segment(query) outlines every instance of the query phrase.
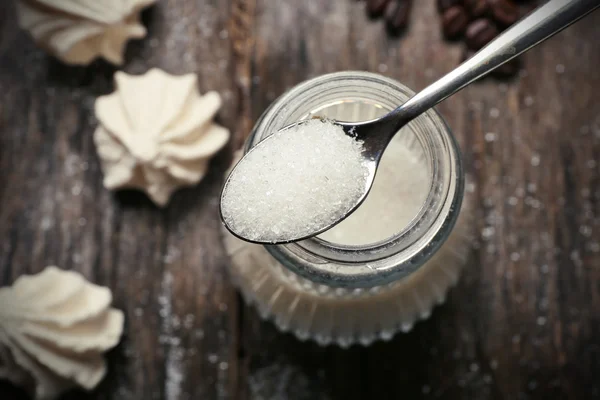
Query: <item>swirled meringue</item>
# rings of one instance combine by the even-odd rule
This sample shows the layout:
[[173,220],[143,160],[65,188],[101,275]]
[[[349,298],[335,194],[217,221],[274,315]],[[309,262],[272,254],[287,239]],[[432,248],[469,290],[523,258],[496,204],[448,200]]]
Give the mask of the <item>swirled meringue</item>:
[[183,186],[195,185],[206,175],[211,157],[225,145],[231,135],[227,129],[214,123],[213,118],[221,106],[221,98],[217,92],[209,92],[201,96],[197,89],[197,77],[193,74],[174,76],[157,69],[152,69],[144,75],[134,76],[117,71],[115,78],[117,89],[114,93],[98,98],[95,105],[96,115],[100,123],[95,133],[94,138],[104,174],[104,184],[107,189],[134,188],[142,190],[159,206],[165,206],[173,192]]
[[53,399],[71,387],[78,386],[88,390],[94,388],[104,377],[106,369],[103,353],[113,347],[119,342],[123,329],[124,316],[121,311],[111,308],[112,296],[109,289],[89,283],[78,273],[63,270],[50,266],[37,275],[21,276],[12,287],[0,288],[0,377],[27,388],[32,388],[36,399]]
[[142,9],[156,2],[155,0],[18,0],[17,6],[19,26],[29,32],[39,46],[45,49],[62,61],[68,64],[83,65],[88,64],[98,57],[102,57],[111,62],[118,65],[122,64],[125,47],[128,40],[146,37],[146,29],[140,22],[139,15]]

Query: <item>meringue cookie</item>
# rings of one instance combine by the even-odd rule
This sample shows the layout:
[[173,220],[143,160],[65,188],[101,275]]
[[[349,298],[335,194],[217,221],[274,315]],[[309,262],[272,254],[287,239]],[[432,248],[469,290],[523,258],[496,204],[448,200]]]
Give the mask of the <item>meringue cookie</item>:
[[193,74],[174,76],[157,69],[152,69],[144,75],[134,76],[117,71],[115,78],[117,89],[114,93],[98,98],[95,105],[95,111],[100,124],[93,136],[104,173],[104,184],[107,189],[134,188],[142,190],[159,206],[165,206],[174,191],[183,186],[196,185],[206,174],[210,160],[227,142],[230,136],[229,130],[212,122],[221,105],[221,98],[217,92],[209,92],[201,96],[197,89],[197,77]]
[[102,354],[118,344],[123,330],[124,317],[121,311],[111,308],[112,296],[109,289],[88,283],[79,273],[61,270],[51,266],[39,274],[20,277],[13,286],[0,289],[0,377],[29,388],[34,387],[34,394],[37,399],[53,399],[68,389],[77,386],[90,390],[100,382],[106,373],[106,364]]
[[118,65],[122,64],[126,44],[128,40],[146,37],[146,29],[140,22],[139,15],[142,9],[156,2],[156,0],[18,0],[17,7],[19,25],[30,33],[38,45],[44,48],[66,64],[83,65],[88,64],[98,57],[102,57],[110,62]]

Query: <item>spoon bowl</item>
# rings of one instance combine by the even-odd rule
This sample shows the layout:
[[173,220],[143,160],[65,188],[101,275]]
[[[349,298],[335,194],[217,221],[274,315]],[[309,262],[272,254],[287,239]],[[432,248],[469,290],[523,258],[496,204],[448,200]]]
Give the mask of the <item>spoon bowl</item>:
[[[268,147],[276,138],[272,135],[266,137],[248,151],[248,153],[234,166],[224,184],[221,196],[220,209],[220,215],[224,224],[233,235],[248,242],[259,244],[283,244],[300,241],[319,234],[331,228],[356,210],[365,200],[373,184],[375,178],[377,167],[380,159],[367,154],[366,148],[362,150],[360,162],[366,173],[358,191],[358,196],[354,198],[352,204],[343,211],[343,218],[338,218],[333,221],[328,221],[324,219],[316,221],[309,233],[290,235],[289,233],[285,238],[274,240],[268,237],[260,238],[254,237],[250,237],[241,230],[232,224],[228,223],[227,214],[224,209],[227,203],[224,199],[228,192],[232,179],[236,174],[238,169],[244,160],[253,152],[261,152],[266,147]],[[352,140],[360,141],[352,131],[354,124],[346,123],[335,121],[320,120],[341,127],[345,135],[349,136]],[[304,124],[312,120],[304,120],[289,125],[279,130],[277,134],[284,133]]]

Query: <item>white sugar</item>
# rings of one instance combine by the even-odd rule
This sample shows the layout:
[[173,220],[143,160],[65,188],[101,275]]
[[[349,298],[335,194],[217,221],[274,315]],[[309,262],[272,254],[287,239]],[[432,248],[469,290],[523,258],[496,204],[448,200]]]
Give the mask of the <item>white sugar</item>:
[[261,143],[240,162],[231,174],[221,204],[223,217],[228,226],[239,235],[250,240],[275,242],[283,238],[299,238],[319,231],[348,212],[363,195],[368,172],[366,165],[362,163],[362,143],[346,134],[340,126],[314,119],[284,131],[276,132],[272,138]]

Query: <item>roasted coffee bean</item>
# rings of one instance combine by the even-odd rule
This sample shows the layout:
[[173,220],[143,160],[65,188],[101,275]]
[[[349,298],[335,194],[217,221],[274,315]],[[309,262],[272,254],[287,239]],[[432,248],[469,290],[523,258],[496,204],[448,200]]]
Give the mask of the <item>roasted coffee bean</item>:
[[381,15],[384,11],[390,2],[392,0],[367,0],[367,2],[366,6],[368,14],[372,17],[376,17]]
[[437,0],[437,7],[439,12],[442,13],[448,9],[454,6],[461,5],[463,5],[464,1],[465,0]]
[[385,11],[384,17],[386,21],[386,26],[389,32],[393,34],[396,34],[404,30],[408,25],[409,20],[410,16],[410,12],[412,7],[412,0],[395,0],[389,3]]
[[444,36],[449,39],[455,39],[459,37],[465,30],[469,22],[469,19],[466,11],[464,7],[460,6],[455,6],[446,10],[443,15],[442,20],[442,25]]
[[499,31],[495,25],[491,20],[485,18],[481,18],[470,23],[466,29],[465,37],[468,48],[476,51],[482,48],[495,38],[499,33]]
[[465,0],[465,6],[469,14],[473,19],[483,17],[490,11],[488,0]]
[[499,24],[503,27],[507,27],[513,24],[519,20],[520,14],[518,6],[511,0],[487,0],[490,8],[490,16]]
[[524,17],[524,16],[529,14],[535,10],[539,6],[535,3],[536,2],[532,3],[528,0],[522,0],[522,5],[520,8],[520,17]]
[[466,48],[465,49],[461,58],[461,63],[464,62],[469,59],[474,55],[476,54],[476,51]]
[[504,79],[510,78],[515,76],[519,71],[521,67],[521,63],[519,58],[516,58],[508,62],[495,69],[492,73],[493,76],[497,78]]

